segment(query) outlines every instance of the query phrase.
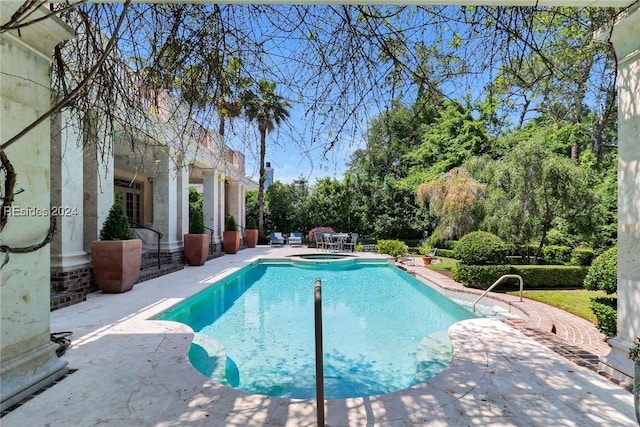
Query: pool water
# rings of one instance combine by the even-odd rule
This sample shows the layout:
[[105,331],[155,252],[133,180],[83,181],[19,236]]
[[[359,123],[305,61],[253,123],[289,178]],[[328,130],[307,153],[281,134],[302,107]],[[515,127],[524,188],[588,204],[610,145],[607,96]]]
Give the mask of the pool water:
[[476,316],[387,262],[377,264],[352,262],[319,264],[290,261],[279,263],[256,263],[174,307],[157,318],[182,322],[192,327],[196,334],[188,356],[194,367],[213,380],[250,393],[293,398],[313,398],[315,394],[314,286],[315,278],[322,279],[325,395],[328,400],[389,393],[427,380],[441,371],[451,361],[452,351],[447,332],[448,327],[458,321]]

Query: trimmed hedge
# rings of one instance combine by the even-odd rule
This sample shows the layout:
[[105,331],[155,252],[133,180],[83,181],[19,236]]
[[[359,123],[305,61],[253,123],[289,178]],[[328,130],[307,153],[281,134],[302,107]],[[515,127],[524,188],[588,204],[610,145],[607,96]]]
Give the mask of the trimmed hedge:
[[550,245],[543,248],[543,258],[547,264],[551,264],[562,265],[569,262],[571,258],[572,252],[571,247],[567,246],[554,245]]
[[595,253],[593,249],[587,248],[576,248],[572,253],[570,264],[580,266],[590,266],[593,261],[595,257]]
[[458,262],[452,268],[452,278],[467,287],[485,290],[504,274],[510,274],[513,266],[507,265],[469,265]]
[[[515,266],[509,265],[468,265],[460,263],[456,263],[452,269],[452,275],[453,279],[468,287],[485,290],[500,277],[505,274],[519,274],[523,279],[525,288],[572,288],[581,287],[588,270],[586,267],[568,266],[547,266],[519,265]],[[518,284],[517,279],[509,279],[504,283],[509,284]]]
[[487,265],[504,264],[510,248],[497,236],[487,232],[481,231],[475,231],[467,234],[460,239],[454,249],[454,258],[465,264],[474,265]]
[[436,256],[448,258],[455,258],[454,255],[454,250],[444,249],[437,248],[436,255]]
[[574,266],[544,265],[519,265],[513,266],[512,273],[520,275],[523,279],[526,288],[581,288],[588,271],[587,267]]
[[593,297],[590,302],[590,307],[594,314],[597,320],[597,328],[608,337],[613,337],[617,335],[617,297]]

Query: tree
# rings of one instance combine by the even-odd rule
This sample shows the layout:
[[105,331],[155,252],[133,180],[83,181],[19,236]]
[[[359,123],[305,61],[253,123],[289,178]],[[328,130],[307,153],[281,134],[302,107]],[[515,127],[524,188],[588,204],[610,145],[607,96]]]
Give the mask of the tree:
[[474,180],[468,172],[461,168],[454,168],[441,176],[418,187],[417,194],[418,202],[423,206],[428,206],[430,211],[436,216],[438,222],[432,237],[433,242],[444,239],[457,239],[470,232],[475,231],[482,220],[484,215],[484,203],[486,187]]
[[259,216],[259,232],[264,233],[264,184],[266,179],[265,170],[266,136],[270,132],[284,120],[288,118],[289,114],[290,104],[281,96],[275,93],[276,87],[276,83],[268,82],[264,80],[259,80],[257,84],[257,91],[249,90],[245,91],[242,96],[242,102],[245,109],[245,116],[251,121],[256,121],[260,137],[259,180],[258,198]]
[[536,256],[540,256],[548,234],[558,219],[565,219],[571,222],[576,230],[587,232],[594,228],[593,208],[595,201],[586,173],[566,158],[555,155],[548,150],[539,139],[521,141],[502,161],[494,162],[493,181],[488,183],[487,212],[485,225],[489,231],[493,232],[504,239],[519,244],[537,242],[538,248]]

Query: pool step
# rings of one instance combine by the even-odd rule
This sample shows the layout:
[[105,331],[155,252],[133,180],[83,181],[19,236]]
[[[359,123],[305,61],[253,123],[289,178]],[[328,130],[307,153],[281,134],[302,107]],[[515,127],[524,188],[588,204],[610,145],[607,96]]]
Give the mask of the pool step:
[[451,360],[453,355],[453,349],[447,330],[442,330],[423,337],[418,346],[416,354],[416,362],[417,360],[416,373],[414,379],[415,383],[425,382],[444,369]]

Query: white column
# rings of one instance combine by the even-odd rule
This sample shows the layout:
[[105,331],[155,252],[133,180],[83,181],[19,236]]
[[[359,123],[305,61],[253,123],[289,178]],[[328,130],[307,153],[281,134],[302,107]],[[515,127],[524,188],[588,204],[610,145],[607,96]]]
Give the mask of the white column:
[[[63,376],[67,370],[67,364],[55,355],[56,346],[50,342],[50,246],[46,245],[40,249],[22,254],[11,254],[8,262],[6,253],[0,254],[0,263],[7,261],[0,274],[0,409],[4,410],[25,397]],[[0,141],[7,142],[48,110],[51,104],[49,69],[53,47],[61,41],[72,37],[73,33],[57,19],[37,20],[49,12],[42,7],[29,17],[36,22],[19,30],[0,32],[0,79],[0,110],[1,114]],[[14,211],[9,211],[7,221],[2,233],[2,244],[16,248],[39,244],[48,234],[50,223],[48,212],[50,205],[50,121],[46,120],[6,148],[4,153],[14,168],[16,176]],[[7,23],[23,2],[0,2],[0,22]]]
[[225,176],[222,172],[216,171],[217,189],[217,208],[215,212],[217,219],[218,226],[217,229],[219,230],[218,235],[219,240],[222,240],[222,233],[225,227],[225,196]]
[[213,169],[203,169],[203,213],[204,225],[214,230],[214,240],[220,231],[216,225],[216,206],[217,208],[216,193],[217,185],[215,170]]
[[603,361],[608,372],[621,379],[617,370],[632,378],[634,374],[633,364],[628,357],[628,349],[635,337],[640,336],[640,95],[640,9],[637,5],[614,26],[611,40],[614,46],[618,62],[618,95],[619,99],[618,114],[618,268],[617,298],[618,302],[617,337],[609,340],[613,350]]
[[51,267],[64,270],[86,265],[91,262],[83,248],[83,175],[82,171],[83,159],[81,123],[65,109],[52,118],[51,143],[51,202],[53,213],[57,215],[57,232],[51,244]]
[[182,155],[178,155],[176,163],[177,168],[176,179],[176,197],[177,201],[176,208],[176,240],[182,244],[183,240],[183,235],[189,231],[189,216],[188,212],[189,206],[189,187],[188,166],[183,164],[184,159]]
[[100,231],[114,202],[114,169],[113,146],[113,136],[107,133],[104,127],[100,125],[100,117],[96,114],[87,114],[87,117],[82,125],[84,142],[83,165],[82,171],[76,171],[83,175],[83,246],[85,251],[91,253],[91,242],[99,239]]
[[156,170],[153,181],[153,208],[154,216],[153,228],[161,232],[163,236],[161,242],[161,250],[166,251],[172,251],[180,249],[182,237],[178,240],[177,236],[178,224],[178,211],[176,207],[178,203],[177,178],[177,173],[174,161],[169,154],[163,149],[159,149],[154,153],[155,159]]

